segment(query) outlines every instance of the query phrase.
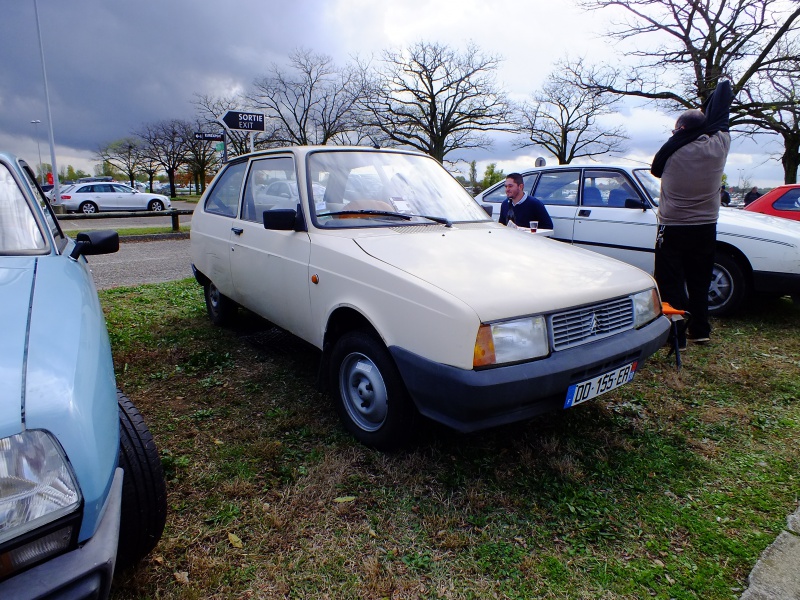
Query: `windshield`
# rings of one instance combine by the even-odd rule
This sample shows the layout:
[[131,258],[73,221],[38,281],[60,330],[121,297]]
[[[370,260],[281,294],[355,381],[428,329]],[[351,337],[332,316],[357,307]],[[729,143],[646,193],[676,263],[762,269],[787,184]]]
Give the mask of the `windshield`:
[[651,174],[649,170],[645,169],[635,169],[634,174],[639,182],[646,191],[654,205],[658,205],[660,197],[660,189],[661,187],[660,180]]
[[319,151],[308,155],[308,174],[312,198],[311,205],[313,222],[320,228],[363,227],[430,224],[448,222],[490,221],[484,210],[456,180],[437,162],[429,157],[392,152],[358,151]]
[[38,226],[31,207],[26,200],[16,181],[5,164],[0,164],[0,254],[28,254],[44,251],[47,247],[46,241]]

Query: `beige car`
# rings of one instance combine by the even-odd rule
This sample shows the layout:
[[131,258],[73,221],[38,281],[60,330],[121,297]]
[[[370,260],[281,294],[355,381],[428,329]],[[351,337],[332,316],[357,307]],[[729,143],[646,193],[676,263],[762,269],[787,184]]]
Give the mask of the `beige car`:
[[[392,449],[408,441],[419,414],[465,432],[521,420],[551,409],[569,408],[627,383],[650,355],[664,345],[669,329],[653,279],[641,270],[609,258],[549,240],[544,232],[533,233],[497,225],[437,161],[416,152],[350,147],[292,147],[238,157],[225,165],[200,201],[192,219],[191,250],[196,279],[204,288],[208,312],[215,325],[232,319],[239,304],[321,349],[324,378],[346,428],[361,442],[380,449]],[[276,180],[296,187],[298,203],[292,208],[269,206],[262,191]]]

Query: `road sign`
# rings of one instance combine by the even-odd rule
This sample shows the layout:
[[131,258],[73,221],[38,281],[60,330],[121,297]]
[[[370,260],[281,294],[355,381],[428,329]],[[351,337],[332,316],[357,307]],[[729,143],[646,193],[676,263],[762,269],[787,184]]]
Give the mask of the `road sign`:
[[223,141],[223,134],[207,133],[201,132],[197,132],[193,135],[196,140],[211,141]]
[[264,115],[260,113],[251,113],[235,111],[228,111],[222,120],[229,129],[255,131],[265,131],[265,126]]

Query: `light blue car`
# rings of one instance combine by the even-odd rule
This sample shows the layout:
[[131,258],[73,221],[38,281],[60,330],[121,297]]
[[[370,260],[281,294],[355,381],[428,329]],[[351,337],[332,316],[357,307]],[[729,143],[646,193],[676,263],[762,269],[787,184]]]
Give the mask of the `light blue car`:
[[110,344],[96,289],[84,256],[117,251],[119,243],[116,231],[97,231],[78,234],[75,241],[63,233],[28,164],[10,154],[0,153],[0,382],[0,598],[107,598],[115,567],[127,566],[147,554],[159,541],[166,518],[166,488],[157,449],[143,419],[131,402],[116,387]]

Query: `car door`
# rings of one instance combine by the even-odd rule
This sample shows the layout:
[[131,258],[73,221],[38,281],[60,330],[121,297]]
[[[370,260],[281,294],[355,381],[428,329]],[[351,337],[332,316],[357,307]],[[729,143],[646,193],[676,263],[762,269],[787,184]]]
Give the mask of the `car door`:
[[119,210],[132,210],[141,208],[140,204],[136,202],[138,194],[133,194],[133,189],[123,185],[117,184],[111,184],[111,186],[114,191],[116,205]]
[[583,169],[581,203],[575,219],[573,237],[574,244],[631,264],[652,274],[654,266],[654,251],[657,232],[657,217],[655,212],[626,173],[618,169]]
[[531,194],[545,204],[547,210],[553,222],[554,233],[551,238],[567,242],[572,242],[574,225],[578,209],[581,169],[555,169],[541,171]]
[[[256,202],[255,197],[261,181],[284,177],[280,183],[284,193],[292,186],[288,194],[295,199],[299,197],[293,157],[289,156],[272,156],[252,161],[245,184],[241,217],[236,220],[231,241],[231,271],[237,299],[243,305],[279,326],[305,339],[309,339],[311,318],[309,278],[310,239],[307,231],[281,231],[265,229],[263,223],[264,205]],[[289,199],[281,195],[284,202]]]
[[121,200],[118,193],[116,192],[111,184],[104,183],[100,184],[95,184],[92,186],[93,192],[93,200],[98,206],[100,210],[121,210]]
[[196,265],[214,284],[221,293],[239,303],[232,280],[230,255],[234,252],[231,240],[238,225],[236,219],[243,182],[247,167],[247,161],[230,164],[215,182],[207,195],[202,208],[204,214],[202,219],[193,220],[192,232],[192,249],[197,248],[197,254],[192,256]]

